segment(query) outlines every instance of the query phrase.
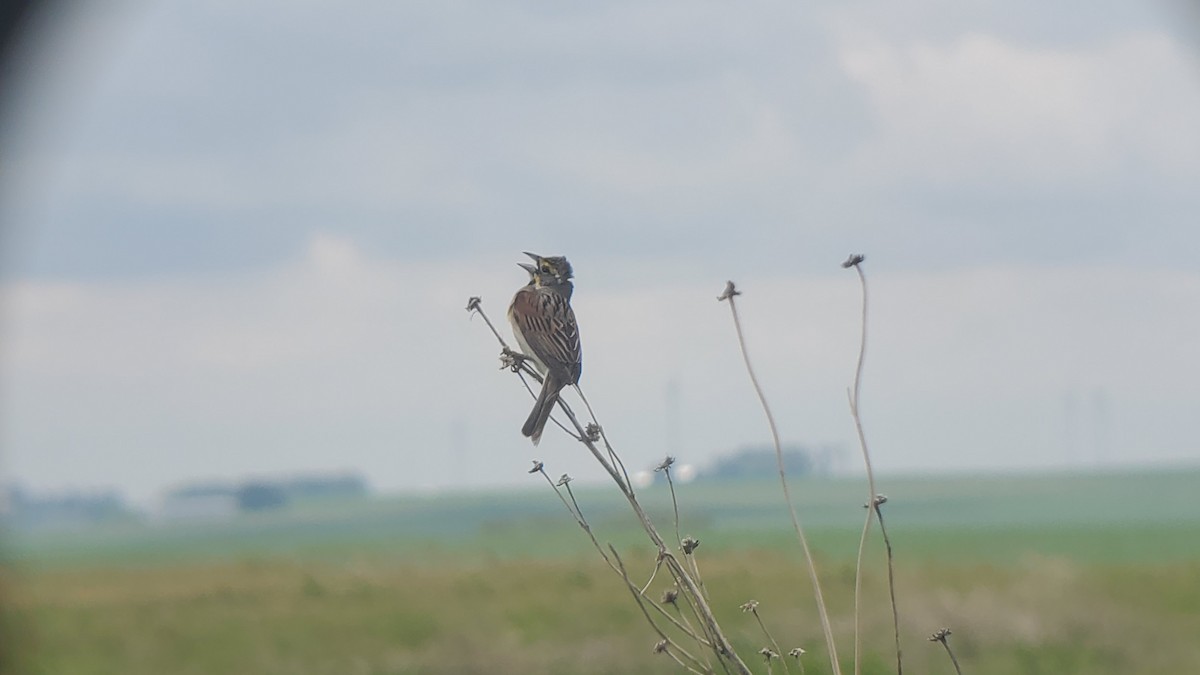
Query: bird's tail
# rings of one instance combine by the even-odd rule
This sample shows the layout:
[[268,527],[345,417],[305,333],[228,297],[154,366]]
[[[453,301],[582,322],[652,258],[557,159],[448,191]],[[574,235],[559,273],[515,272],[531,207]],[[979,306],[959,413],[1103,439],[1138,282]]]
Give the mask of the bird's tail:
[[541,390],[534,406],[522,429],[523,435],[530,438],[536,446],[539,442],[545,426],[558,400],[558,395],[564,385],[552,373],[547,373]]

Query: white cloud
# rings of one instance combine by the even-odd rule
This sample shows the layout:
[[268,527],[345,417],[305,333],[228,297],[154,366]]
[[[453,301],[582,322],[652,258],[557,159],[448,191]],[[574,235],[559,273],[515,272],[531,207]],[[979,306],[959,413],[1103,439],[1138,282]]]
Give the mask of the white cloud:
[[[864,410],[884,468],[1015,466],[1055,462],[1061,398],[1071,392],[1109,391],[1115,442],[1159,458],[1186,456],[1195,436],[1197,279],[1181,256],[1165,261],[1178,271],[1137,266],[1161,246],[1165,255],[1196,243],[1188,222],[1200,160],[1200,96],[1194,64],[1148,20],[1135,33],[1104,15],[1084,19],[1100,26],[1065,39],[1018,40],[1006,7],[948,11],[944,3],[887,14],[874,4],[846,23],[841,10],[781,5],[761,14],[686,3],[503,11],[470,3],[443,8],[377,4],[361,12],[279,11],[235,4],[214,10],[154,8],[133,25],[82,42],[92,95],[61,86],[50,96],[61,108],[14,149],[37,176],[5,175],[6,207],[27,230],[39,277],[101,281],[17,281],[5,288],[0,432],[13,469],[38,482],[116,481],[152,486],[184,476],[340,464],[364,467],[383,486],[447,484],[455,467],[451,427],[467,429],[465,481],[521,479],[531,448],[514,432],[529,407],[507,373],[495,372],[494,340],[462,307],[477,292],[503,330],[505,303],[521,276],[509,251],[545,246],[577,260],[586,385],[612,434],[639,466],[671,448],[664,420],[666,382],[680,382],[683,454],[692,460],[767,436],[737,356],[727,309],[714,301],[729,267],[747,292],[741,301],[756,362],[790,439],[850,442],[844,392],[854,360],[858,297],[853,275],[788,277],[851,249],[865,249],[889,271],[872,275],[874,305]],[[587,476],[586,460],[564,441],[538,450],[559,469]],[[313,37],[328,33],[328,50],[312,51]],[[124,36],[116,53],[95,45]]]
[[[77,284],[23,282],[3,289],[8,318],[0,365],[5,375],[0,427],[10,469],[35,485],[121,483],[139,494],[190,476],[349,466],[361,468],[381,487],[520,481],[525,463],[535,454],[560,470],[586,477],[597,471],[563,439],[549,440],[535,452],[516,431],[530,405],[509,374],[496,371],[496,343],[478,318],[469,320],[463,308],[469,295],[483,294],[488,314],[506,336],[505,307],[521,275],[510,256],[439,264],[412,264],[374,257],[344,238],[320,233],[301,258],[260,273],[206,280]],[[1013,467],[1062,463],[1064,396],[1108,392],[1114,456],[1124,460],[1197,457],[1195,406],[1200,390],[1191,374],[1200,371],[1200,275],[1114,266],[1053,269],[1003,266],[976,270],[872,275],[872,314],[863,408],[881,469]],[[598,271],[582,269],[576,304],[584,339],[584,387],[631,466],[647,464],[671,450],[696,463],[743,443],[766,441],[766,430],[741,366],[727,307],[716,302],[723,278],[704,285],[670,282],[616,287],[600,283]],[[740,305],[753,358],[788,439],[853,445],[845,398],[857,349],[858,289],[854,275],[839,270],[835,277],[746,277]],[[666,387],[672,379],[679,384],[682,429],[665,428]],[[605,271],[618,276],[637,272],[632,268]]]
[[960,183],[966,180],[999,179],[1016,183],[1075,184],[1133,169],[1171,176],[1200,169],[1200,126],[1200,82],[1190,53],[1164,34],[1128,34],[1097,44],[1045,47],[1016,44],[985,33],[964,33],[946,44],[921,41],[898,43],[867,35],[846,35],[840,52],[845,74],[861,85],[873,107],[879,133],[865,143],[853,161],[855,171],[873,171],[878,176],[912,175],[938,183]]

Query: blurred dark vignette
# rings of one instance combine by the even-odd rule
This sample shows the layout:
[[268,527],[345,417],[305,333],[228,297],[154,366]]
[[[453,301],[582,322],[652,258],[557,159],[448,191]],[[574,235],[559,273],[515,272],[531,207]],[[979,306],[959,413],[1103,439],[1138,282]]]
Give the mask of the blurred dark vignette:
[[[22,76],[20,58],[22,54],[22,43],[36,23],[57,4],[57,0],[9,0],[0,4],[0,129],[8,123],[12,96],[18,81]],[[15,673],[17,668],[15,653],[27,635],[8,604],[11,591],[9,586],[15,582],[4,561],[0,561],[0,673]],[[12,253],[3,251],[6,241],[6,223],[0,221],[0,266],[8,262]],[[7,543],[4,532],[0,529],[0,556],[6,555]],[[4,460],[4,448],[0,446],[0,467]],[[2,341],[5,327],[0,320],[0,339]],[[0,180],[3,180],[4,171],[0,169]],[[0,268],[0,277],[4,270]]]
[[[17,105],[11,97],[22,89],[22,79],[34,76],[22,70],[24,63],[22,58],[31,42],[41,39],[52,39],[55,18],[58,14],[73,9],[73,3],[62,0],[12,0],[8,2],[0,2],[0,128],[11,123],[11,109]],[[15,616],[8,606],[12,585],[20,581],[15,581],[7,559],[0,561],[0,611],[0,673],[16,672],[17,661],[14,657],[14,650],[20,650],[30,637],[32,629],[21,623],[21,618]],[[398,588],[406,581],[387,578],[386,583],[370,578],[370,574],[363,574],[361,578],[351,575],[343,577],[318,567],[305,571],[300,593],[306,601],[316,602],[322,598],[337,597],[339,593],[352,594],[388,587]],[[1200,1],[1174,0],[1166,5],[1181,23],[1190,29],[1190,46],[1197,57],[1195,63],[1200,63]],[[454,591],[469,596],[476,593],[483,598],[494,592],[495,579],[480,575],[474,572],[464,573],[463,579],[447,582],[443,579],[437,580],[451,585]],[[590,588],[594,581],[597,587],[611,590],[618,587],[612,585],[612,579],[589,572],[574,572],[560,581],[568,593]],[[1060,575],[1065,579],[1076,572],[1065,563],[1058,567],[1058,561],[1047,558],[1048,562],[1040,559],[1028,564],[1037,573],[1046,577],[1047,588],[1056,588]],[[6,245],[11,237],[8,231],[11,225],[0,219],[0,278],[4,277],[7,270],[3,268],[17,255]],[[400,619],[412,621],[413,627],[405,627],[406,634],[418,635],[413,640],[419,640],[423,632],[435,633],[431,620],[424,617],[403,615]],[[527,571],[502,559],[503,566],[514,578],[525,579],[530,587],[543,582],[544,578],[527,579],[521,574]],[[270,574],[269,563],[253,558],[240,571],[251,577],[260,572],[259,566]],[[487,377],[491,353],[481,356],[477,354],[463,355],[465,360],[478,360],[486,365],[479,366],[480,379]],[[1194,553],[1182,540],[1175,543],[1179,550],[1172,553],[1176,558],[1195,557]],[[502,530],[510,525],[504,522],[500,515],[495,522],[485,521],[479,531],[494,528]],[[537,621],[544,616],[530,610],[529,615],[521,618],[534,626],[528,630],[534,632],[537,628]],[[4,339],[9,318],[0,313],[0,342]],[[0,554],[7,549],[6,531],[0,530]],[[1133,581],[1140,583],[1147,580],[1124,568],[1123,572]],[[385,579],[388,570],[385,565],[383,571],[369,567],[369,572]],[[1138,548],[1142,540],[1129,535],[1130,549]],[[1011,582],[1011,588],[1019,590],[1025,588],[1023,580]],[[1146,536],[1151,546],[1159,545],[1159,541],[1142,531],[1138,532]],[[550,522],[550,530],[562,523],[552,517],[543,522]],[[494,294],[489,298],[494,311],[499,305]],[[6,180],[7,167],[1,167],[0,180]],[[512,531],[517,538],[523,535],[523,531],[514,527]],[[0,445],[0,464],[3,464],[5,448]],[[916,548],[911,536],[903,545]],[[781,563],[778,567],[791,573],[793,568]],[[691,521],[694,525],[704,526],[703,518]],[[718,570],[729,563],[723,561],[713,565]],[[1022,532],[1013,539],[1023,541],[1027,533]],[[997,600],[1002,610],[1008,610],[1009,606]],[[222,593],[235,594],[234,589],[222,589]],[[462,330],[470,331],[480,327],[470,325]],[[1055,542],[1048,543],[1043,541],[1042,545],[1053,548]],[[961,635],[969,640],[969,631],[962,631]],[[291,568],[285,568],[281,574],[294,572]],[[1085,494],[1082,488],[1072,494]],[[706,538],[706,547],[713,547],[711,543]],[[1195,72],[1200,78],[1200,64]],[[545,514],[538,514],[537,518],[546,518]],[[638,628],[630,628],[629,632],[637,632]],[[619,420],[613,420],[615,426],[619,426]],[[555,507],[553,503],[546,503],[547,507]],[[518,507],[512,507],[513,512],[519,512]],[[1146,489],[1144,493],[1151,493],[1153,489]],[[0,370],[0,379],[6,374]],[[593,273],[590,277],[594,279],[597,275]],[[1038,567],[1044,563],[1047,568]],[[490,566],[495,561],[487,561]],[[577,534],[570,531],[569,536]],[[954,636],[959,639],[960,632]],[[500,536],[506,536],[503,530]],[[955,555],[952,550],[948,555]],[[1157,581],[1151,576],[1150,581]]]
[[[15,78],[17,66],[14,62],[14,53],[35,6],[43,4],[32,0],[14,0],[0,4],[0,128],[5,124],[10,93]],[[8,605],[10,575],[6,573],[0,577],[0,672],[14,672],[12,653],[16,635],[10,609]],[[0,221],[0,248],[5,240],[4,223]],[[4,533],[0,531],[0,552],[5,548]],[[0,446],[0,462],[3,462],[3,448]],[[4,257],[0,257],[1,265]]]

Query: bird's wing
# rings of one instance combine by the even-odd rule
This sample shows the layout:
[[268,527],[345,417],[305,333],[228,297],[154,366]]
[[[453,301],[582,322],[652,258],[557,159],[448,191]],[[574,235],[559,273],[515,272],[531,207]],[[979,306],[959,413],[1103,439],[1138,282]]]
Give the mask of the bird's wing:
[[581,350],[578,329],[574,313],[567,299],[557,292],[526,288],[517,292],[512,305],[513,317],[534,357],[543,362],[549,369],[562,377],[566,384],[574,384],[578,379],[581,369]]

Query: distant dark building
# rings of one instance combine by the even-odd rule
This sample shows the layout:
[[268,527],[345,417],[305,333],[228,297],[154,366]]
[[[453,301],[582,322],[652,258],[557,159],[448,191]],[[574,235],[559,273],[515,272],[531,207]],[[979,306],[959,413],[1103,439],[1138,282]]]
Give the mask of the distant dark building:
[[165,520],[217,520],[230,518],[236,515],[239,510],[236,487],[227,483],[204,482],[184,485],[168,491],[164,496],[158,515]]
[[345,472],[347,473],[309,474],[296,476],[278,481],[278,485],[284,492],[288,499],[300,500],[340,498],[359,498],[368,495],[368,488],[365,480],[360,474]]
[[248,479],[239,483],[207,482],[190,483],[171,490],[164,495],[160,516],[167,520],[189,519],[219,519],[232,517],[239,513],[260,512],[278,509],[297,502],[327,499],[348,499],[365,497],[368,493],[366,481],[359,474],[348,473],[302,474],[285,477]]
[[[778,461],[774,446],[748,446],[717,458],[710,467],[700,473],[699,478],[703,480],[739,480],[760,479],[778,475]],[[827,448],[816,452],[799,445],[789,444],[781,448],[785,472],[790,477],[795,477],[827,473],[830,460],[830,453]]]
[[11,526],[21,529],[68,528],[124,519],[132,516],[121,494],[116,489],[73,490],[54,493],[32,493],[17,485],[10,485],[4,488],[3,508],[0,512]]
[[287,493],[279,484],[265,481],[256,481],[243,484],[236,492],[236,498],[238,509],[244,512],[253,512],[280,508],[288,502]]

